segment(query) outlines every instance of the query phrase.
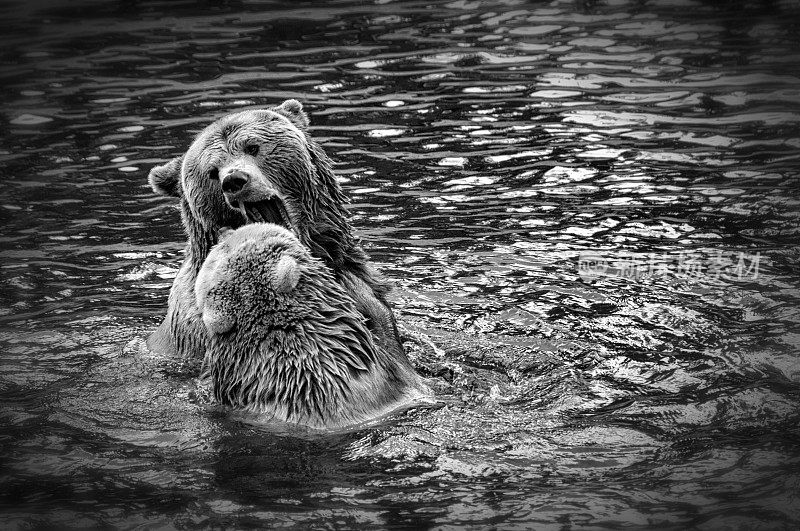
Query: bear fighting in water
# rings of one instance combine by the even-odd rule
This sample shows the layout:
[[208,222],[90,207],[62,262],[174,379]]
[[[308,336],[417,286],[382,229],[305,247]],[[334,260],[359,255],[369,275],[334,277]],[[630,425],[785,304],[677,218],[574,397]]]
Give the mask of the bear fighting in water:
[[295,236],[285,228],[269,223],[254,223],[221,234],[219,243],[212,248],[197,277],[195,292],[197,304],[210,337],[205,363],[210,374],[214,398],[225,405],[263,414],[272,419],[315,428],[338,428],[370,420],[410,404],[430,393],[401,350],[393,351],[378,345],[352,299],[321,260],[314,258]]
[[179,198],[183,224],[188,238],[185,258],[170,291],[166,318],[148,340],[149,349],[161,352],[174,352],[181,356],[198,357],[205,354],[208,340],[195,299],[194,286],[199,272],[222,227],[237,228],[251,223],[266,222],[277,224],[292,232],[303,245],[332,271],[332,279],[351,299],[380,346],[394,355],[405,359],[393,314],[386,300],[388,287],[371,267],[349,224],[344,206],[346,200],[331,168],[331,161],[307,132],[309,120],[300,103],[295,100],[287,100],[279,106],[262,110],[249,110],[226,116],[214,122],[198,134],[185,154],[151,170],[148,181],[157,193]]

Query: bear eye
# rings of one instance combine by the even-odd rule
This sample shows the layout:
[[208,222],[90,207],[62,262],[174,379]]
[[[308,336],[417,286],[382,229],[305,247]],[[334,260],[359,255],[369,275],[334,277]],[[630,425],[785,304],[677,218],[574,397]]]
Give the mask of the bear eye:
[[260,147],[256,144],[249,144],[245,146],[244,151],[246,154],[254,157],[258,155]]
[[210,170],[208,174],[209,179],[214,180],[218,180],[219,178],[219,169],[215,167]]

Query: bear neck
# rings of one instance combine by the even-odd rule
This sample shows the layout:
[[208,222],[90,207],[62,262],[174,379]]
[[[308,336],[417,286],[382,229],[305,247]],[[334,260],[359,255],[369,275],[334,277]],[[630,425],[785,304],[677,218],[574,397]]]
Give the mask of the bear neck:
[[383,379],[376,377],[376,359],[365,363],[351,352],[346,352],[341,345],[312,345],[312,333],[301,326],[292,331],[272,330],[256,344],[236,346],[227,345],[209,365],[215,398],[222,404],[270,415],[282,421],[322,426],[338,422],[342,412],[352,411],[350,422],[360,419],[359,409],[371,401],[363,392],[366,382],[377,382]]
[[181,202],[181,214],[184,227],[189,242],[186,253],[186,259],[192,264],[191,269],[195,279],[211,249],[217,242],[216,234],[212,231],[210,231],[193,215],[186,199],[182,197]]
[[349,273],[363,280],[379,298],[383,298],[389,291],[389,285],[380,279],[369,265],[369,258],[362,248],[360,242],[354,235],[348,219],[348,213],[344,205],[349,202],[337,180],[332,168],[332,162],[322,148],[312,139],[308,137],[308,147],[312,165],[319,181],[326,193],[318,195],[318,204],[307,227],[300,230],[298,236],[314,256],[324,261],[340,278],[344,273]]

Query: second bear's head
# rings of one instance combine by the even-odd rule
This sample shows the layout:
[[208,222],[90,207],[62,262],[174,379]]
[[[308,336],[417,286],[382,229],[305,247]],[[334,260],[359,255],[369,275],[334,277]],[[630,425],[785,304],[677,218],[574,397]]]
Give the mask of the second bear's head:
[[297,288],[302,278],[305,285],[310,274],[318,284],[335,285],[325,265],[311,256],[294,235],[284,228],[274,224],[259,223],[245,226],[235,230],[225,228],[221,231],[218,244],[213,247],[202,266],[195,282],[195,297],[206,328],[213,334],[225,334],[237,325],[247,328],[255,322],[259,328],[284,326],[304,317],[308,310],[303,300],[305,286]]
[[287,100],[277,107],[244,111],[222,117],[198,134],[185,154],[151,170],[148,181],[157,193],[181,198],[184,219],[190,238],[201,261],[221,227],[239,227],[248,223],[265,222],[278,224],[290,230],[319,257],[334,263],[339,250],[328,250],[318,242],[329,240],[320,236],[320,232],[340,234],[338,245],[345,249],[351,244],[343,206],[345,199],[332,172],[330,160],[308,134],[309,120],[301,104],[295,100]]

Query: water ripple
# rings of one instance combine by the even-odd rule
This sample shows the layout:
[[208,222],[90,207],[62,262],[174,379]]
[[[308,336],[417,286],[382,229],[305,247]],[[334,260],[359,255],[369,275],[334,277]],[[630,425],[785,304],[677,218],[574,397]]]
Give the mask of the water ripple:
[[[5,26],[0,74],[4,84],[0,272],[0,381],[5,521],[11,526],[95,527],[157,522],[169,527],[224,526],[383,527],[492,526],[792,528],[800,521],[796,500],[800,336],[798,222],[800,103],[795,2],[558,2],[546,5],[461,1],[354,4],[348,1],[290,7],[278,2],[210,5],[92,3],[80,10],[66,2],[10,2],[0,7]],[[275,104],[285,98],[300,98],[312,116],[311,132],[332,155],[355,224],[376,264],[397,285],[392,297],[410,356],[443,400],[441,409],[413,411],[371,430],[319,439],[290,437],[235,419],[210,405],[205,383],[192,364],[148,357],[139,344],[163,314],[169,285],[182,258],[184,236],[173,201],[152,196],[145,179],[148,168],[180,153],[206,123],[229,112]]]

